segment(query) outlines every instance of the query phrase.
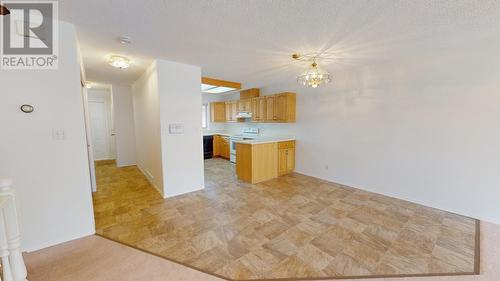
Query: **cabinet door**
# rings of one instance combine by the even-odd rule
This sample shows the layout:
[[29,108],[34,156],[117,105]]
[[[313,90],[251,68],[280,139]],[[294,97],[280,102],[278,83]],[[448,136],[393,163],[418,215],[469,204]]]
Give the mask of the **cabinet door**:
[[287,172],[291,172],[294,170],[295,166],[295,148],[290,148],[286,149],[286,168]]
[[250,111],[251,109],[251,100],[249,99],[245,99],[243,100],[239,100],[237,103],[238,107],[238,111]]
[[220,156],[220,136],[218,135],[214,135],[213,138],[213,156]]
[[259,99],[257,98],[253,98],[251,102],[251,106],[252,120],[253,121],[255,122],[260,121],[259,101]]
[[225,119],[227,122],[232,121],[231,108],[231,102],[225,102]]
[[280,122],[284,122],[286,121],[287,113],[287,96],[285,95],[277,95],[274,100],[275,110],[274,114],[275,116],[275,121]]
[[266,98],[258,98],[258,104],[259,120],[264,121],[266,121],[267,111],[267,107]]
[[228,137],[222,137],[222,142],[221,155],[225,158],[229,158],[230,154],[229,141],[227,138]]
[[281,175],[286,173],[287,171],[287,149],[279,149],[278,152],[278,174]]
[[236,121],[237,117],[236,119],[237,113],[237,103],[236,101],[232,101],[231,104],[231,121]]
[[275,104],[275,97],[273,96],[268,96],[270,97],[266,97],[266,120],[269,121],[274,121],[275,119],[275,110],[274,112]]
[[226,121],[225,110],[225,103],[221,102],[214,102],[212,103],[211,104],[211,121],[214,122],[224,122]]

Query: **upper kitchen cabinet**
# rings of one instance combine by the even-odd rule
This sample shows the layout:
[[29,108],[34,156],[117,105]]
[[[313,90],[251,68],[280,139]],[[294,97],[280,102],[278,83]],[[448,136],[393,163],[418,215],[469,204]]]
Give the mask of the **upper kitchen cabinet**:
[[212,102],[210,105],[211,117],[211,121],[214,122],[226,122],[226,107],[224,102]]
[[253,98],[252,101],[251,105],[252,119],[253,122],[264,122],[266,121],[267,111],[266,113],[267,107],[266,98],[262,97],[258,98]]
[[275,122],[296,122],[296,93],[291,93],[285,92],[287,93],[281,93],[274,96],[273,107],[274,105],[274,114],[273,118]]
[[281,122],[285,123],[290,122],[296,122],[296,93],[285,92],[278,94],[262,97],[266,99],[265,110],[266,114],[265,118],[266,122]]
[[225,104],[225,116],[226,122],[233,122],[237,121],[236,114],[237,116],[238,109],[238,105],[237,101],[233,100],[235,101],[226,101]]
[[251,99],[241,99],[237,102],[238,106],[238,112],[250,112],[251,110]]
[[258,123],[291,123],[296,122],[296,93],[284,92],[278,94],[228,101],[211,103],[212,113],[212,122],[234,122],[239,121],[244,122],[245,118],[237,118],[242,112],[251,113],[251,121]]

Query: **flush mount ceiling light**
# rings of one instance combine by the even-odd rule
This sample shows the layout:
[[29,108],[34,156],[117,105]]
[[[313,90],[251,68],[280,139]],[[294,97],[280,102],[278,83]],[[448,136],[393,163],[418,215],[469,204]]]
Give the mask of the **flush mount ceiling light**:
[[94,86],[93,85],[92,82],[87,81],[86,83],[85,81],[85,88],[90,89]]
[[118,37],[118,40],[121,44],[128,45],[132,43],[132,40],[130,36],[127,36],[123,35]]
[[114,55],[109,58],[108,63],[112,66],[116,68],[122,69],[126,68],[130,66],[131,61],[129,58],[122,56]]
[[204,93],[219,94],[228,92],[241,89],[241,83],[234,82],[215,79],[212,78],[202,77],[201,91]]
[[314,56],[311,57],[307,56],[302,56],[298,54],[292,54],[292,58],[296,60],[305,61],[311,63],[308,69],[307,69],[301,74],[297,76],[297,80],[301,85],[309,87],[316,88],[321,85],[331,82],[331,75],[326,71],[318,67],[318,65],[316,61],[318,57]]

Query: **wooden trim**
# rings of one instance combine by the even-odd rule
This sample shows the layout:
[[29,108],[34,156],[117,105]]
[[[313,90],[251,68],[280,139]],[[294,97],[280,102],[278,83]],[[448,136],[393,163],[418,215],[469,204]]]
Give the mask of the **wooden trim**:
[[202,84],[206,84],[215,86],[228,87],[237,89],[241,89],[241,83],[234,82],[230,81],[220,80],[206,77],[202,77],[201,80]]

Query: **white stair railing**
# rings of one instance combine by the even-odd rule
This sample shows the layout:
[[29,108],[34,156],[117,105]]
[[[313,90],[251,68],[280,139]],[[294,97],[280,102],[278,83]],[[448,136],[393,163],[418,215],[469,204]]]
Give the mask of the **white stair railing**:
[[12,188],[12,180],[8,179],[0,179],[0,256],[2,265],[3,277],[3,281],[27,281],[27,270],[22,255],[21,249],[19,227],[17,218],[17,214],[14,191]]

